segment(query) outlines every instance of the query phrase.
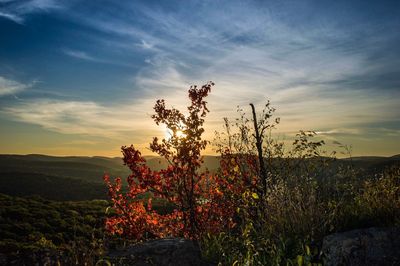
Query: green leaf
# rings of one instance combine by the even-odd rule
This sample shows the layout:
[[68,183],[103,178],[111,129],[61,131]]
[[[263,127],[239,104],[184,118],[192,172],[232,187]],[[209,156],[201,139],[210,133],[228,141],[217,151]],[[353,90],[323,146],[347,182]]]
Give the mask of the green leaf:
[[306,253],[306,255],[310,256],[311,255],[310,248],[308,245],[305,245]]
[[298,266],[302,266],[303,264],[303,256],[299,255],[297,257],[297,264]]

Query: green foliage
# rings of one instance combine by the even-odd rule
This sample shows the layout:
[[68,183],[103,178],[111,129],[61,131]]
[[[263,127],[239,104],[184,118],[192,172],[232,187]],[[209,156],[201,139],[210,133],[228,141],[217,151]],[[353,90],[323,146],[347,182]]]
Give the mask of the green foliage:
[[223,265],[319,265],[323,262],[320,253],[323,237],[331,233],[353,229],[374,226],[399,226],[400,216],[399,167],[388,170],[378,178],[369,177],[364,180],[354,180],[345,186],[341,184],[336,189],[336,193],[330,195],[322,193],[322,185],[312,178],[307,181],[290,186],[286,183],[281,181],[276,183],[265,198],[260,199],[249,196],[242,197],[243,201],[238,209],[238,216],[239,224],[235,231],[228,232],[217,236],[207,236],[202,241],[203,254],[212,261],[221,263]]
[[[257,156],[258,152],[253,130],[254,121],[241,112],[240,117],[233,123],[225,120],[226,132],[218,135],[219,151],[226,151],[220,160],[229,162],[227,170],[214,171],[227,180],[229,190],[220,190],[226,201],[234,204],[237,213],[231,218],[237,225],[217,234],[205,234],[200,243],[203,255],[212,262],[227,265],[321,265],[323,261],[320,252],[323,237],[331,233],[372,226],[400,226],[400,175],[399,158],[353,158],[346,160],[336,159],[333,153],[326,152],[324,148],[325,142],[318,138],[314,132],[300,131],[292,145],[286,145],[273,136],[272,131],[280,121],[272,118],[274,110],[268,103],[265,111],[257,118],[265,170],[262,175]],[[108,201],[100,200],[73,202],[57,202],[48,199],[65,200],[80,200],[106,197],[105,186],[91,182],[95,176],[99,180],[105,168],[116,175],[126,175],[117,169],[125,169],[119,159],[76,157],[59,158],[35,155],[23,156],[0,156],[0,192],[22,196],[35,194],[48,198],[44,199],[38,196],[23,198],[0,194],[0,253],[5,255],[9,261],[16,261],[20,264],[30,265],[44,252],[54,254],[54,262],[63,264],[111,265],[104,257],[105,247],[111,248],[129,243],[124,240],[107,236],[103,229],[105,216],[112,215]],[[175,207],[164,200],[155,198],[152,203],[153,209],[160,214],[169,214]],[[151,158],[149,166],[156,169],[164,164],[159,158]],[[214,170],[217,161],[216,157],[204,157]],[[254,181],[266,176],[266,188]],[[145,201],[152,195],[144,193],[137,198]],[[27,173],[20,173],[21,164],[25,166]],[[247,177],[249,182],[243,182]]]
[[37,254],[47,250],[54,253],[57,258],[63,257],[64,262],[72,261],[85,262],[95,261],[103,255],[105,235],[103,230],[105,215],[105,210],[108,206],[108,202],[103,200],[76,202],[59,202],[46,200],[39,197],[23,198],[8,196],[0,193],[0,253],[6,255],[9,261],[15,260],[26,265],[35,263],[34,259]]
[[350,196],[338,214],[337,217],[338,230],[352,229],[360,227],[383,226],[400,226],[400,169],[399,165],[393,165],[387,168],[381,173],[364,179],[357,182],[353,181],[348,188]]
[[[272,120],[273,109],[268,104],[255,125],[263,135],[257,139],[252,127],[254,120],[248,119],[240,109],[240,118],[233,123],[225,119],[226,132],[217,134],[218,147],[224,160],[235,164],[228,164],[228,169],[219,172],[234,184],[235,180],[243,180],[251,176],[254,182],[247,185],[240,196],[224,191],[231,201],[235,202],[237,209],[235,220],[238,225],[233,230],[217,235],[208,235],[202,239],[202,250],[205,257],[214,262],[223,265],[321,265],[323,261],[320,253],[323,237],[331,233],[369,226],[399,226],[400,216],[400,167],[395,166],[376,175],[376,171],[363,171],[359,168],[354,167],[351,161],[341,161],[334,158],[335,153],[328,153],[324,148],[325,142],[316,138],[316,134],[312,132],[300,131],[290,147],[272,136],[272,130],[279,120]],[[265,170],[261,172],[263,165],[257,161],[260,151],[256,142],[261,143]],[[265,194],[263,186],[258,185],[265,175],[267,182]]]

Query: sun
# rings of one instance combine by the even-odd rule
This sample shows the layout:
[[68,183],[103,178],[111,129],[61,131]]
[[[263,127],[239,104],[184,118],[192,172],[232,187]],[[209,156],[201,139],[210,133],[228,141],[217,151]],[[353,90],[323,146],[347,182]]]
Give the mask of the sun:
[[181,130],[177,130],[176,132],[176,136],[179,138],[185,138],[186,136],[186,134]]
[[[173,131],[171,129],[167,128],[165,128],[164,133],[165,138],[167,139],[171,139],[174,135]],[[186,135],[183,130],[178,129],[178,130],[175,131],[175,136],[178,138],[185,138],[186,136]]]

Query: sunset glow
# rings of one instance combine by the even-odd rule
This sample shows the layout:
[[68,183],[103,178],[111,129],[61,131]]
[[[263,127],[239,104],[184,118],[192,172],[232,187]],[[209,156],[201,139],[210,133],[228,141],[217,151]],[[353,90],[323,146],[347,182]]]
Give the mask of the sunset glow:
[[[370,1],[183,1],[173,2],[141,1],[133,3],[122,1],[0,1],[0,30],[2,38],[0,44],[0,153],[39,153],[55,155],[95,155],[120,156],[120,146],[133,144],[146,149],[153,136],[168,137],[168,132],[156,126],[151,118],[156,99],[166,99],[166,104],[183,111],[188,104],[186,92],[192,84],[200,85],[212,79],[216,85],[207,100],[210,111],[206,121],[206,139],[213,140],[215,130],[222,130],[223,117],[236,118],[237,105],[249,113],[249,103],[254,103],[259,110],[269,98],[282,122],[275,132],[282,139],[290,141],[298,130],[313,130],[330,143],[337,141],[353,146],[354,155],[394,155],[400,151],[400,103],[400,68],[399,1],[374,2]],[[209,146],[206,153],[214,153]]]

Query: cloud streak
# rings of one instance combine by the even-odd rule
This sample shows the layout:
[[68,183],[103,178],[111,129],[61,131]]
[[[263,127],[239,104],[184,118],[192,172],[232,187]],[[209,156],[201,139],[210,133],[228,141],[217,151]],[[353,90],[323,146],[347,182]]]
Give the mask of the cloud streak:
[[[146,113],[147,107],[136,105],[135,107],[107,106],[101,105],[97,103],[88,101],[73,101],[45,99],[34,99],[30,100],[21,101],[16,105],[2,108],[1,112],[9,116],[18,121],[34,124],[55,132],[66,134],[79,134],[91,136],[99,136],[111,138],[120,137],[125,134],[138,131],[149,130],[157,131],[156,127],[149,126],[150,117]],[[132,115],[137,119],[131,119]]]
[[[138,128],[144,130],[152,122],[148,117],[155,99],[165,98],[169,104],[183,109],[188,87],[193,84],[200,85],[209,80],[215,81],[216,86],[208,100],[211,111],[208,121],[208,131],[212,133],[224,116],[235,117],[236,105],[245,107],[251,102],[261,107],[268,97],[282,119],[280,127],[281,134],[293,134],[297,129],[314,130],[331,137],[356,136],[371,136],[364,128],[374,129],[383,134],[383,127],[373,126],[378,122],[384,122],[391,125],[399,123],[400,106],[397,100],[400,95],[400,57],[398,28],[400,24],[392,10],[397,10],[390,5],[348,3],[337,1],[324,5],[310,1],[228,1],[187,1],[177,4],[169,4],[142,2],[94,2],[86,5],[76,1],[73,9],[64,8],[59,1],[8,1],[0,11],[0,15],[22,24],[29,14],[57,11],[60,20],[67,25],[72,22],[76,39],[57,42],[56,50],[66,57],[105,65],[79,64],[79,71],[88,69],[89,78],[82,72],[76,74],[82,79],[81,86],[95,82],[97,77],[94,73],[100,69],[110,75],[110,82],[95,86],[112,92],[116,99],[76,97],[77,101],[43,98],[20,102],[3,110],[10,118],[38,125],[50,130],[67,134],[93,134],[99,136],[115,136]],[[69,65],[62,68],[71,74],[73,71]],[[122,70],[115,66],[128,66]],[[398,133],[391,131],[388,135]]]
[[19,93],[30,87],[32,85],[27,84],[23,84],[13,80],[7,79],[3,77],[0,76],[0,97],[8,95],[14,95]]
[[[104,38],[112,39],[117,36],[119,41],[118,49],[126,49],[134,53],[135,46],[148,52],[146,63],[133,76],[134,86],[140,93],[135,94],[144,99],[174,95],[172,102],[175,106],[182,106],[179,102],[185,98],[186,89],[192,84],[201,84],[208,80],[216,81],[217,87],[210,99],[210,103],[216,111],[210,116],[215,121],[224,116],[232,116],[236,105],[246,105],[250,102],[260,105],[269,97],[277,108],[284,121],[288,121],[290,125],[284,127],[284,131],[293,131],[294,127],[302,126],[317,129],[323,124],[327,127],[337,128],[357,124],[370,123],[381,119],[390,120],[400,112],[384,111],[386,105],[394,109],[399,105],[392,99],[393,95],[382,88],[383,92],[375,93],[376,87],[361,88],[358,83],[366,83],[366,79],[378,71],[384,72],[388,70],[377,65],[365,67],[369,62],[371,55],[379,51],[378,43],[387,43],[387,37],[383,38],[380,33],[382,25],[370,23],[366,25],[355,26],[350,30],[342,25],[338,25],[336,16],[327,16],[323,19],[312,17],[310,26],[302,22],[297,26],[303,15],[292,13],[297,8],[309,12],[302,3],[290,6],[286,4],[262,7],[252,4],[243,5],[239,2],[233,1],[222,13],[219,4],[209,2],[210,6],[191,2],[168,13],[161,7],[151,8],[143,4],[127,5],[123,6],[125,12],[118,16],[111,16],[105,12],[88,16],[86,12],[81,10],[72,15],[82,23],[104,33]],[[83,60],[97,62],[103,62],[83,51],[64,49],[63,52],[69,56]],[[187,9],[195,6],[199,11],[188,17]],[[139,23],[130,17],[134,13],[141,18]],[[376,37],[366,38],[363,34],[367,28],[367,33]],[[348,23],[353,21],[347,17],[343,19]],[[376,86],[383,85],[382,81],[377,81]]]
[[70,57],[80,60],[95,63],[108,64],[118,66],[128,67],[132,67],[133,66],[129,63],[125,63],[117,60],[112,60],[104,59],[93,56],[90,54],[84,51],[65,48],[61,49],[61,52]]
[[25,20],[28,15],[37,13],[48,12],[55,10],[60,10],[65,7],[60,1],[52,0],[24,0],[20,1],[16,0],[12,0],[8,1],[0,1],[0,16],[13,21],[19,24],[24,24]]
[[102,60],[100,60],[95,58],[89,55],[85,52],[84,51],[80,51],[68,49],[62,49],[62,52],[69,56],[80,59],[84,60],[98,62]]

